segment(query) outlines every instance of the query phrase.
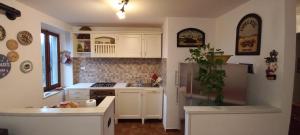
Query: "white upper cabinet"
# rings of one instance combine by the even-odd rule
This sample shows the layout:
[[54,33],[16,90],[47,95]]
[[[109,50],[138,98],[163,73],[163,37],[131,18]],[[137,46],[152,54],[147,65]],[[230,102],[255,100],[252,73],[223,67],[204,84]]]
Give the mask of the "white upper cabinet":
[[116,57],[116,51],[117,39],[117,35],[115,34],[92,34],[91,37],[91,56],[94,57]]
[[147,34],[143,35],[142,36],[142,44],[143,52],[142,57],[147,58],[161,58],[161,46],[162,48],[161,41],[162,43],[161,39],[161,35],[159,34],[157,34],[145,35]]
[[[161,58],[162,43],[161,34],[160,32],[152,32],[154,33],[146,32],[136,32],[138,33],[119,31],[120,32],[114,31],[108,31],[108,33],[103,32],[101,33],[93,32],[81,34],[82,33],[73,33],[73,41],[74,47],[73,45],[75,57],[79,57],[83,56],[90,57],[97,57],[126,58]],[[90,39],[78,39],[78,35],[82,35],[86,34],[90,34]]]
[[117,55],[118,57],[129,58],[138,58],[142,57],[142,49],[141,42],[142,36],[139,34],[119,34],[118,37],[119,41],[117,47]]

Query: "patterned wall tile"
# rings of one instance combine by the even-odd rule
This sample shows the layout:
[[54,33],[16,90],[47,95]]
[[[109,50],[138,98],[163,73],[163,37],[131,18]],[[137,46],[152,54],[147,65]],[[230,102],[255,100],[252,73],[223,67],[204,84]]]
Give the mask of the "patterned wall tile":
[[166,82],[167,78],[167,74],[166,76],[167,70],[166,72],[167,68],[167,59],[165,58],[164,57],[161,61],[161,70],[160,68],[161,74],[162,80],[163,80],[161,85],[164,87],[166,87],[167,81]]
[[[154,73],[161,75],[161,64],[162,59],[134,59],[128,58],[130,59],[124,58],[73,58],[73,71],[74,83],[98,82],[124,82],[133,83],[139,80],[143,80],[143,82],[148,83],[150,82],[150,76]],[[85,70],[82,70],[81,67],[85,67]]]

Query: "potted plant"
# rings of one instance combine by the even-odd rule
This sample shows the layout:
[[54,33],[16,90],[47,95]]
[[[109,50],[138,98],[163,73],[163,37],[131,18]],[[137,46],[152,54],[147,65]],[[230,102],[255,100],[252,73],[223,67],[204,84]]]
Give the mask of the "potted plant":
[[207,44],[194,49],[190,49],[190,52],[191,56],[187,58],[186,57],[186,61],[195,62],[199,65],[198,75],[195,79],[199,81],[202,89],[201,94],[205,95],[208,99],[201,104],[203,105],[223,105],[223,101],[224,97],[223,95],[224,79],[226,74],[224,69],[222,67],[223,64],[229,59],[231,55],[224,55],[224,52],[220,49],[215,49],[210,47],[210,44]]

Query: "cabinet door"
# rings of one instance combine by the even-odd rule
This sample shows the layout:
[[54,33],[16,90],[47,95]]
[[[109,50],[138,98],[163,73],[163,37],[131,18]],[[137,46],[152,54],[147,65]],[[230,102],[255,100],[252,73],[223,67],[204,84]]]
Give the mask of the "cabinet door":
[[117,102],[116,109],[117,119],[136,119],[141,118],[141,97],[141,90],[118,90],[117,95]]
[[114,57],[116,56],[116,52],[117,36],[116,34],[92,34],[91,37],[91,56],[94,57]]
[[58,93],[49,97],[43,99],[43,105],[46,106],[52,106],[57,105],[61,102],[63,101],[64,91],[62,91]]
[[90,91],[88,90],[82,89],[84,90],[79,89],[77,90],[68,90],[68,98],[66,99],[71,100],[85,100],[90,99]]
[[120,33],[117,48],[117,55],[118,57],[137,58],[142,57],[142,52],[141,39],[141,35],[121,34]]
[[161,119],[162,117],[162,90],[160,89],[144,89],[143,94],[143,118],[147,119],[152,118],[157,119]]
[[143,35],[143,42],[142,40],[143,46],[143,57],[148,58],[161,58],[161,41],[162,43],[161,39],[161,35],[159,34],[155,35]]

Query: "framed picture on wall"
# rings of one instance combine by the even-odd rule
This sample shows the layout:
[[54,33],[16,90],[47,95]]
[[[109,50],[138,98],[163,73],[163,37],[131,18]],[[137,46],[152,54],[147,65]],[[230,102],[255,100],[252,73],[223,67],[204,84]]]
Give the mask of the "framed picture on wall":
[[177,33],[177,47],[197,47],[203,45],[205,45],[205,33],[202,31],[198,29],[194,28],[187,28],[182,30]]
[[260,55],[261,41],[262,21],[261,17],[259,15],[251,13],[243,17],[240,21],[237,27],[236,34],[236,49],[235,54],[238,55]]

